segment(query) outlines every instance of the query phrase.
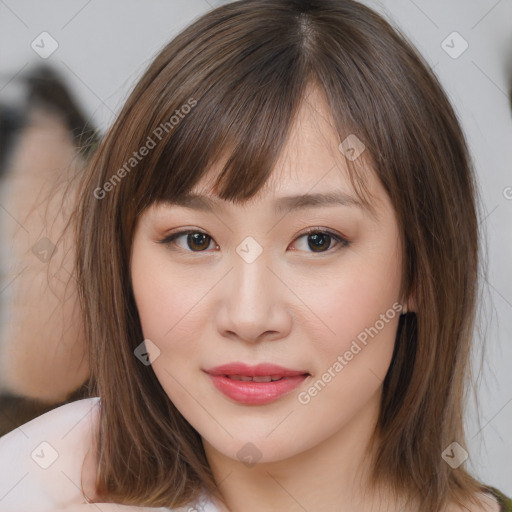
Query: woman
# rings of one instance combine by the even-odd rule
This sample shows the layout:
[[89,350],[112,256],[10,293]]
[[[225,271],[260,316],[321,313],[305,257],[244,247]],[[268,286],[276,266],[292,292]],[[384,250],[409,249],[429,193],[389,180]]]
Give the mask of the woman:
[[[463,466],[467,456],[462,420],[479,269],[477,192],[464,135],[444,91],[418,52],[378,14],[353,0],[243,0],[216,9],[189,26],[162,50],[138,83],[81,179],[76,221],[78,291],[84,313],[95,398],[66,405],[29,424],[0,440],[0,456],[25,452],[47,468],[37,474],[23,466],[4,499],[15,511],[27,484],[54,509],[73,510],[116,505],[227,511],[275,510],[484,511],[507,510],[506,498],[468,473]],[[31,501],[31,510],[47,510]]]

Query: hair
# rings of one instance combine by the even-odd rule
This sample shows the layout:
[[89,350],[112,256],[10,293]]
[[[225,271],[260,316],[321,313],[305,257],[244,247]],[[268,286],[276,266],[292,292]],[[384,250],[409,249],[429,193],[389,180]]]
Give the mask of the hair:
[[215,494],[216,486],[199,435],[169,399],[150,366],[140,364],[133,351],[144,339],[131,285],[130,258],[136,220],[152,204],[184,197],[215,163],[227,157],[213,188],[220,198],[239,204],[255,195],[267,181],[282,150],[308,87],[316,87],[324,93],[341,140],[354,133],[366,146],[363,158],[347,163],[352,184],[362,201],[369,204],[361,162],[369,164],[394,205],[402,242],[403,259],[401,296],[415,298],[416,310],[400,317],[393,357],[383,385],[381,409],[375,434],[379,439],[371,475],[371,485],[384,485],[396,494],[420,500],[420,512],[438,511],[451,500],[462,505],[486,488],[462,466],[452,470],[440,455],[454,440],[465,446],[463,416],[478,291],[479,242],[476,181],[465,138],[455,113],[439,81],[417,49],[381,15],[353,0],[242,0],[219,7],[198,18],[162,49],[143,74],[82,174],[76,211],[77,277],[89,348],[92,390],[101,397],[97,492],[119,503],[174,507],[182,506],[199,497],[202,489]]

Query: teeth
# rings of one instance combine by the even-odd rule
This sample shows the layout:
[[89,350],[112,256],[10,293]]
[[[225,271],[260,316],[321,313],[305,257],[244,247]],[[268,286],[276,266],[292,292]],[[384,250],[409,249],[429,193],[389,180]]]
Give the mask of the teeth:
[[271,380],[272,380],[270,376],[256,376],[251,379],[255,382],[271,382]]
[[278,376],[259,376],[251,377],[239,375],[229,375],[231,376],[227,376],[233,380],[245,381],[264,382],[268,382],[280,380],[280,379],[284,377]]

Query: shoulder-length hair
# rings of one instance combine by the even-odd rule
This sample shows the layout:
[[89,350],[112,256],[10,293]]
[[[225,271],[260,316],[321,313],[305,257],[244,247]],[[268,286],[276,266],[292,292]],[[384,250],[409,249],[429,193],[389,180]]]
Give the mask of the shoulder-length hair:
[[[204,490],[214,493],[216,487],[199,435],[176,408],[162,388],[151,367],[140,364],[133,351],[144,340],[131,285],[130,259],[134,229],[141,213],[155,202],[176,199],[188,193],[213,164],[228,156],[214,188],[221,198],[238,203],[254,196],[270,176],[309,85],[318,86],[326,96],[341,142],[354,133],[366,146],[364,156],[395,206],[403,246],[402,297],[415,296],[416,310],[401,317],[392,361],[384,382],[380,416],[376,430],[379,440],[371,484],[384,484],[397,494],[420,499],[422,512],[438,511],[448,500],[463,504],[485,488],[461,466],[454,470],[442,459],[442,453],[454,440],[464,447],[463,413],[478,292],[479,243],[476,181],[464,135],[455,113],[435,74],[405,36],[375,11],[353,0],[241,0],[213,10],[195,21],[163,48],[142,76],[84,172],[76,212],[77,278],[85,319],[91,369],[91,388],[101,399],[97,492],[118,503],[176,507],[191,502]],[[362,166],[347,159],[350,179],[362,201],[368,204]]]

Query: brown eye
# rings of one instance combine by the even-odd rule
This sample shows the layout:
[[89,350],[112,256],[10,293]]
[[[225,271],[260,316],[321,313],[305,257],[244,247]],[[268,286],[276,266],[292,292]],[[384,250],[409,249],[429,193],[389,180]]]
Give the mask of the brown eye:
[[196,250],[202,250],[207,249],[210,244],[211,238],[207,235],[203,233],[198,232],[194,233],[189,233],[187,236],[187,244],[191,249]]
[[304,238],[307,240],[306,247],[300,250],[308,252],[322,253],[327,252],[331,249],[333,240],[336,242],[335,249],[339,248],[346,247],[351,243],[344,238],[336,234],[329,231],[318,229],[311,230],[297,238],[297,240]]
[[[201,252],[209,248],[210,244],[213,239],[205,233],[198,231],[188,230],[190,231],[183,231],[175,233],[167,237],[159,242],[165,245],[176,245],[185,251],[192,252]],[[181,238],[185,239],[185,246],[176,242]]]
[[323,233],[315,233],[313,234],[308,234],[308,246],[315,252],[320,252],[329,249],[332,239],[330,235]]
[[[203,232],[195,230],[187,230],[172,234],[158,242],[173,248],[176,246],[180,249],[186,252],[204,252],[209,249],[212,242],[214,242],[213,238]],[[326,230],[315,228],[300,236],[295,240],[307,239],[306,247],[299,249],[306,252],[321,253],[329,252],[333,245],[333,240],[335,241],[334,250],[349,246],[350,242],[342,236]],[[181,239],[185,240],[185,242],[177,243]]]

